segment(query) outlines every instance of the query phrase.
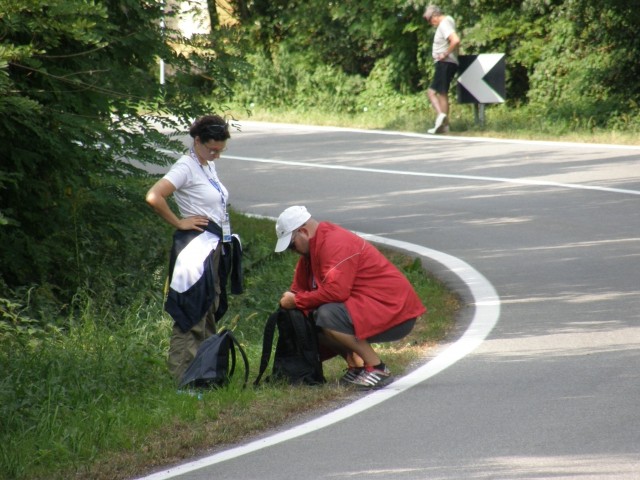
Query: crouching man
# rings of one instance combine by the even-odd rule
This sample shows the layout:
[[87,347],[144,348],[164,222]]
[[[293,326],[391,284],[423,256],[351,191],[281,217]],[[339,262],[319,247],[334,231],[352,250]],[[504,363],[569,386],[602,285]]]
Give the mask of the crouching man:
[[290,290],[285,292],[280,299],[280,306],[286,309],[298,309],[312,314],[319,331],[319,342],[322,348],[339,353],[347,362],[347,368],[341,382],[367,389],[381,388],[392,381],[391,373],[370,344],[400,340],[410,333],[416,321],[426,310],[408,280],[392,263],[367,241],[342,227],[328,222],[315,220],[304,206],[293,206],[286,209],[279,217],[276,224],[277,241],[275,252],[293,250],[300,255]]

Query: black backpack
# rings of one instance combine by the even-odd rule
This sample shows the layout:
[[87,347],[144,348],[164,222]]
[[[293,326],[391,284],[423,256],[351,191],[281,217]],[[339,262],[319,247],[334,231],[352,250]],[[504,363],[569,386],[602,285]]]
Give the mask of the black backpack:
[[245,351],[230,330],[225,330],[207,338],[199,347],[195,357],[183,375],[178,388],[217,388],[227,385],[234,373],[236,364],[236,348],[240,353],[244,362],[245,371],[243,388],[247,384],[249,373],[249,364]]
[[282,380],[292,384],[320,385],[326,382],[324,376],[318,348],[318,339],[315,324],[299,310],[288,310],[280,308],[268,317],[264,330],[262,356],[258,376],[253,385],[257,386],[268,366],[271,354],[274,335],[276,324],[278,329],[278,336],[271,376],[267,377],[267,381],[275,381]]

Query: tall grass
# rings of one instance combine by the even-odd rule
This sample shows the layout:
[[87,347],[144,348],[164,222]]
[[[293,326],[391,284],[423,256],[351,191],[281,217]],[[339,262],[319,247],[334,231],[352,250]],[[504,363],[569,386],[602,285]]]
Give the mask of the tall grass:
[[[165,362],[172,320],[162,310],[162,282],[159,277],[155,296],[141,291],[140,301],[125,308],[96,304],[91,294],[78,295],[76,315],[64,322],[64,327],[43,328],[21,315],[21,304],[4,301],[0,308],[0,479],[109,479],[130,478],[156,466],[169,464],[210,448],[215,448],[276,425],[315,406],[322,406],[351,394],[336,383],[344,366],[336,359],[327,363],[325,373],[331,383],[319,388],[267,384],[257,389],[241,387],[242,365],[229,387],[194,396],[178,392],[168,373]],[[233,214],[234,229],[242,235],[245,252],[245,294],[231,298],[229,311],[221,326],[232,327],[248,352],[254,379],[259,361],[264,320],[275,308],[281,292],[289,286],[297,254],[273,254],[273,222]],[[457,305],[456,298],[423,270],[417,261],[387,250],[387,254],[408,276],[431,312],[406,341],[379,348],[386,361],[398,372],[422,354],[424,345],[441,339],[451,326]]]
[[[568,142],[634,145],[640,144],[640,115],[629,115],[618,118],[607,127],[597,126],[589,118],[575,117],[567,118],[549,115],[533,108],[523,107],[515,109],[504,105],[486,105],[484,123],[477,123],[473,105],[457,104],[452,96],[450,116],[451,131],[447,135],[462,136],[504,138],[546,141],[564,141]],[[435,115],[423,94],[409,96],[405,101],[397,97],[393,102],[373,103],[354,113],[335,111],[328,112],[321,109],[286,109],[236,106],[231,109],[235,111],[249,112],[249,116],[240,117],[256,121],[333,126],[352,128],[387,130],[422,133],[433,127]]]
[[166,350],[169,321],[158,311],[158,305],[138,305],[116,317],[95,311],[88,298],[83,315],[72,322],[68,330],[45,333],[28,331],[18,335],[7,333],[3,335],[0,362],[3,375],[0,381],[0,455],[3,475],[7,478],[27,477],[41,468],[46,472],[53,466],[75,466],[89,461],[105,449],[117,449],[130,444],[129,436],[120,426],[140,424],[138,419],[146,419],[146,423],[154,424],[154,409],[146,403],[162,389],[171,388],[162,359]]

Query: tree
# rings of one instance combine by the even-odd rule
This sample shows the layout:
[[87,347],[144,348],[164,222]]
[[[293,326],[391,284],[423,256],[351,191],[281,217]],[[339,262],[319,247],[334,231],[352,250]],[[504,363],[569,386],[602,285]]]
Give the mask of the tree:
[[[455,0],[442,0],[435,3],[455,18],[462,41],[462,54],[506,53],[507,101],[515,108],[528,102],[531,106],[567,119],[589,118],[602,125],[612,125],[636,117],[640,86],[637,81],[640,57],[640,10],[626,0],[477,0],[462,2]],[[383,81],[368,82],[403,94],[424,90],[431,74],[432,64],[430,53],[433,31],[422,19],[425,3],[416,0],[327,2],[318,0],[255,0],[251,2],[235,0],[233,4],[249,30],[259,55],[258,61],[263,73],[262,63],[271,59],[274,71],[282,70],[281,58],[295,61],[295,70],[305,70],[310,77],[322,67],[339,70],[346,75],[366,79],[372,74]],[[294,98],[289,104],[299,104]],[[265,78],[257,79],[264,85]]]
[[[158,264],[154,255],[166,255],[166,245],[142,198],[151,179],[131,161],[165,164],[173,159],[162,150],[182,150],[182,145],[164,134],[167,129],[183,129],[194,116],[216,109],[200,100],[203,93],[216,92],[222,102],[229,95],[228,86],[235,54],[224,55],[224,42],[219,42],[215,53],[211,48],[215,35],[188,39],[176,31],[162,27],[162,20],[176,14],[158,1],[120,0],[89,2],[81,0],[0,0],[0,142],[2,146],[0,175],[0,283],[13,288],[32,285],[49,285],[55,297],[66,303],[79,288],[98,290],[107,285],[111,291],[125,292],[150,273],[146,269]],[[158,81],[158,58],[164,59],[171,73],[163,86]],[[211,74],[214,62],[219,75]]]
[[640,12],[637,7],[624,0],[582,1],[566,1],[556,9],[547,39],[542,49],[539,62],[535,65],[529,97],[532,103],[548,106],[550,111],[566,118],[585,118],[597,124],[614,126],[617,121],[635,114],[640,98],[640,87],[637,80],[640,73],[640,39],[638,26],[640,22]]

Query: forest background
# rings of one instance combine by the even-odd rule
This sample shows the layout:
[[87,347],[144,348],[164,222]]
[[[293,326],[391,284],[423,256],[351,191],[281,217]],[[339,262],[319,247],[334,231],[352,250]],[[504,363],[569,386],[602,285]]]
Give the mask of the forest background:
[[[167,27],[181,11],[159,2],[130,0],[88,2],[83,0],[0,0],[0,282],[3,312],[17,300],[34,320],[52,322],[67,314],[78,291],[100,292],[94,301],[125,306],[140,292],[150,290],[151,273],[165,260],[165,233],[140,199],[150,180],[142,169],[120,160],[126,158],[167,166],[184,146],[162,133],[169,129],[183,132],[191,119],[202,113],[216,111],[242,120],[263,112],[297,112],[299,117],[319,115],[356,124],[368,116],[385,122],[383,129],[409,125],[425,131],[433,118],[424,95],[433,68],[430,53],[433,31],[422,18],[425,4],[411,1],[348,0],[339,2],[274,0],[232,1],[219,5],[209,0],[210,32],[189,37]],[[486,131],[519,128],[560,136],[573,132],[636,135],[640,127],[640,10],[626,0],[442,0],[439,6],[457,20],[464,54],[495,52],[506,54],[506,104],[489,110]],[[452,130],[467,133],[475,128],[472,117],[459,108]],[[166,62],[166,82],[159,84],[159,60]]]
[[[434,31],[421,17],[427,3],[404,0],[299,0],[172,2],[129,0],[0,0],[0,371],[15,363],[19,352],[29,354],[80,325],[98,321],[111,326],[119,324],[133,306],[161,306],[170,230],[144,205],[144,194],[154,180],[140,165],[149,164],[168,166],[184,148],[177,135],[166,135],[167,130],[183,134],[193,117],[215,111],[232,120],[259,119],[308,121],[422,132],[432,125],[433,115],[424,94],[432,73],[431,44]],[[584,140],[635,143],[640,127],[640,8],[626,0],[443,0],[437,3],[456,20],[464,54],[502,53],[506,55],[506,104],[489,107],[486,125],[475,125],[471,112],[453,101],[452,134],[569,138],[576,133]],[[0,418],[6,423],[20,411],[29,384],[4,375],[0,380]],[[208,19],[208,31],[188,36],[174,27],[179,14],[205,8],[198,17]],[[270,252],[252,251],[248,257],[258,265]],[[161,78],[160,60],[164,61],[164,83]]]

